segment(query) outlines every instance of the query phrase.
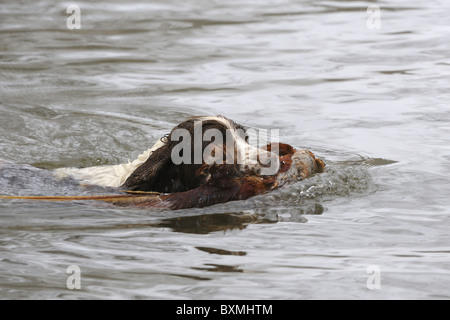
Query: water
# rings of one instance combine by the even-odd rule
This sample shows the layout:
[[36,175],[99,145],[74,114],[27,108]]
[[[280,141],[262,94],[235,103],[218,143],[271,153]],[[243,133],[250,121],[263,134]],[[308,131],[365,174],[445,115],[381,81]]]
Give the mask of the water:
[[[117,1],[75,2],[81,9],[81,30],[66,29],[68,1],[2,1],[0,11],[0,159],[43,169],[121,163],[134,158],[189,115],[221,115],[258,128],[280,129],[280,141],[311,150],[328,164],[326,172],[263,196],[202,209],[173,211],[120,208],[98,203],[58,203],[0,200],[0,299],[145,298],[182,299],[450,299],[449,171],[450,167],[450,48],[449,3],[445,0],[377,2],[381,9],[381,29],[369,30],[366,24],[366,8],[374,2],[346,1],[151,1]],[[43,172],[1,161],[0,194],[65,194],[90,191],[51,182]],[[69,265],[80,266],[82,290],[69,290],[66,286]]]

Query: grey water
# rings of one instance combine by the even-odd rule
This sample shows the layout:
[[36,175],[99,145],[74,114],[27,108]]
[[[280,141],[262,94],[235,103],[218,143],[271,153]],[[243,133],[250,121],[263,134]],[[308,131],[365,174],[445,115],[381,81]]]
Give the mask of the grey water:
[[[255,198],[205,208],[173,211],[125,208],[94,202],[40,202],[0,199],[0,299],[450,299],[450,25],[450,3],[446,1],[312,1],[275,0],[263,1],[83,1],[67,2],[22,0],[0,2],[0,195],[76,195],[94,192],[52,180],[49,170],[66,166],[82,167],[131,161],[180,122],[192,115],[223,115],[241,123],[259,128],[280,130],[280,141],[310,150],[327,163],[326,172]],[[68,266],[79,266],[81,289],[70,289]],[[79,30],[71,27],[75,12],[66,9],[73,3],[80,8]],[[380,9],[378,16],[366,13],[368,6],[376,4]]]

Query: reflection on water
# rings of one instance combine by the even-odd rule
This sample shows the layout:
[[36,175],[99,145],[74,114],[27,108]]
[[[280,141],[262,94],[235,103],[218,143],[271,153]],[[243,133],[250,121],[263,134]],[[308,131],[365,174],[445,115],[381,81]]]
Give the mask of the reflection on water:
[[268,219],[264,219],[257,215],[251,214],[246,214],[225,213],[221,214],[211,214],[198,216],[184,217],[179,217],[166,219],[154,225],[158,227],[169,228],[173,231],[178,232],[189,233],[206,234],[211,232],[231,230],[235,229],[242,230],[249,224],[254,223],[272,223],[276,222]]
[[178,232],[187,233],[206,234],[217,231],[224,231],[236,229],[241,230],[245,228],[248,224],[255,223],[273,223],[277,222],[268,219],[264,219],[259,216],[254,214],[223,213],[221,214],[210,214],[194,216],[183,216],[165,219],[159,222],[142,224],[132,224],[123,226],[121,227],[133,228],[147,226],[165,228],[169,228],[173,231]]
[[207,252],[213,254],[226,255],[245,256],[246,254],[246,252],[240,251],[231,251],[222,249],[206,247],[195,247],[199,250]]
[[[56,203],[0,200],[0,298],[83,298],[236,299],[381,298],[449,298],[449,200],[450,118],[448,80],[450,76],[449,6],[446,0],[381,2],[381,30],[367,29],[367,4],[353,1],[195,1],[183,3],[176,1],[77,1],[81,9],[81,30],[67,30],[66,2],[26,1],[3,1],[0,10],[0,160],[0,195],[75,195],[111,193],[111,190],[81,187],[74,183],[55,181],[46,170],[66,166],[82,167],[131,161],[187,116],[221,114],[246,125],[269,129],[280,129],[280,141],[311,150],[328,164],[325,172],[262,196],[200,209],[171,211],[125,208],[97,202]],[[82,272],[82,290],[70,291],[66,287],[68,265],[78,265]],[[367,286],[367,267],[375,265],[381,269],[381,289],[371,291]]]
[[206,264],[205,267],[197,267],[192,269],[197,270],[198,270],[210,272],[244,272],[244,270],[239,268],[239,266],[218,265],[215,264]]

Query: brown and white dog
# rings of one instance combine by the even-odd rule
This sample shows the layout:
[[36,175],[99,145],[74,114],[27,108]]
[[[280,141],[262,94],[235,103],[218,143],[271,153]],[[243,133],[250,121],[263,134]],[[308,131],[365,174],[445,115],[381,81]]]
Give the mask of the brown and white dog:
[[47,197],[43,200],[101,200],[117,204],[160,208],[177,209],[197,207],[204,207],[235,200],[244,200],[256,195],[262,194],[279,187],[288,182],[304,179],[314,173],[323,171],[325,164],[308,150],[297,150],[288,144],[272,143],[260,147],[249,143],[249,129],[245,129],[240,125],[222,116],[205,116],[201,117],[192,117],[181,123],[133,162],[119,165],[84,168],[61,168],[54,171],[58,178],[71,177],[83,184],[97,185],[125,190],[131,194],[121,195],[85,197]]

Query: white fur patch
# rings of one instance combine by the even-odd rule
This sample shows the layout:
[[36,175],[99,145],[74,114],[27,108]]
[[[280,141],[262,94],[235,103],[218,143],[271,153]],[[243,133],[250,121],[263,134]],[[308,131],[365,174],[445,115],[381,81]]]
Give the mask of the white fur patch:
[[[226,141],[227,145],[227,150],[231,143],[231,149],[226,151],[234,154],[234,147],[236,148],[238,156],[237,162],[244,165],[241,168],[242,171],[254,171],[264,175],[273,175],[278,172],[280,165],[278,153],[268,152],[262,150],[256,145],[249,144],[238,132],[232,122],[228,119],[221,116],[205,116],[203,117],[199,117],[198,120],[205,121],[216,121],[223,124],[230,131],[233,141]],[[257,142],[258,131],[253,130],[254,138],[253,142]],[[264,160],[264,167],[258,160]],[[234,155],[229,158],[234,160]],[[227,160],[229,159],[227,154]]]
[[89,184],[117,188],[124,184],[130,175],[141,165],[146,162],[153,152],[161,147],[164,143],[160,139],[154,146],[143,153],[135,160],[124,164],[104,166],[97,166],[85,168],[60,168],[53,171],[56,178],[61,179],[69,177],[79,180],[83,184]]

